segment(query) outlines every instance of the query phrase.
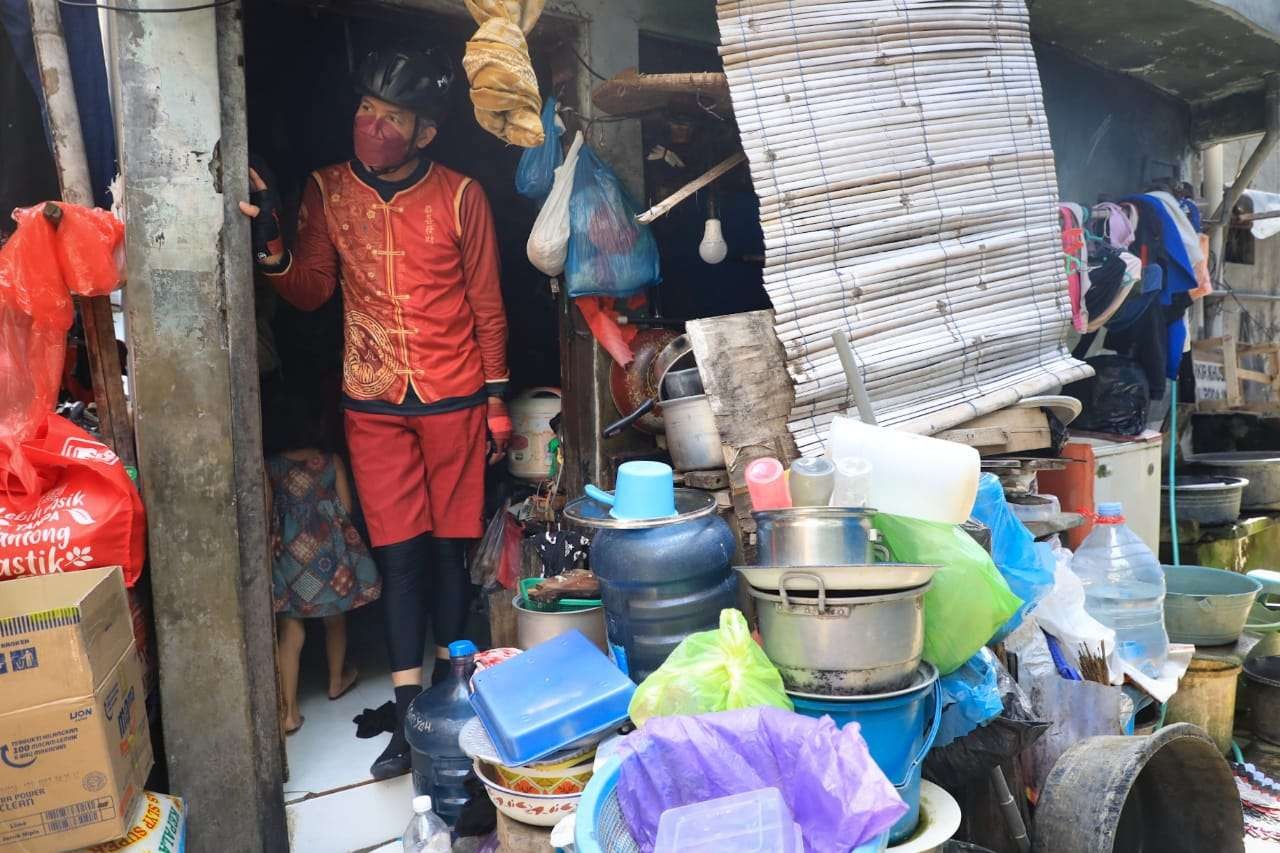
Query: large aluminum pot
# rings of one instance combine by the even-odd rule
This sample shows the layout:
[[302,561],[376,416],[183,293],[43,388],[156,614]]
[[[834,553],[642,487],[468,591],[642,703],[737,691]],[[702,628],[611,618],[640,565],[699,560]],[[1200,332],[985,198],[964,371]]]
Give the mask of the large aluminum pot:
[[666,432],[667,447],[672,459],[673,467],[680,471],[716,470],[725,468],[725,461],[719,434],[708,396],[698,395],[663,401],[660,405]]
[[[757,525],[758,549],[757,562],[761,565],[807,567],[841,565],[859,565],[873,562],[873,553],[880,549],[873,548],[871,519],[875,513],[874,509],[844,507],[795,507],[795,508],[759,511],[752,513]],[[887,560],[887,552],[880,554],[880,559]]]
[[[867,596],[829,597],[820,577],[799,571],[783,577],[777,595],[749,588],[750,595],[757,600],[757,619],[765,653],[778,669],[787,690],[816,695],[839,696],[893,691],[909,685],[921,660],[924,640],[923,597],[930,584],[902,591]],[[793,579],[810,581],[810,589],[816,585],[818,595],[807,597],[794,589]]]
[[609,654],[604,607],[600,606],[574,610],[554,611],[534,611],[523,606],[520,594],[513,598],[513,606],[516,611],[518,648],[525,650],[572,630],[578,630],[605,654]]

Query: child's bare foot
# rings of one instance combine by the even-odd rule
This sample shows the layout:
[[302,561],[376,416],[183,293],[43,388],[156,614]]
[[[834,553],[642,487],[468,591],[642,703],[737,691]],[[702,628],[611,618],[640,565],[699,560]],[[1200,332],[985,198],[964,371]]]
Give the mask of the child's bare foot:
[[344,668],[341,681],[337,683],[331,681],[328,695],[330,700],[335,700],[340,698],[348,692],[355,684],[358,679],[359,673],[355,667],[349,665]]
[[301,715],[296,715],[291,717],[287,716],[284,722],[284,726],[286,735],[291,735],[295,733],[301,728],[305,721],[305,717]]

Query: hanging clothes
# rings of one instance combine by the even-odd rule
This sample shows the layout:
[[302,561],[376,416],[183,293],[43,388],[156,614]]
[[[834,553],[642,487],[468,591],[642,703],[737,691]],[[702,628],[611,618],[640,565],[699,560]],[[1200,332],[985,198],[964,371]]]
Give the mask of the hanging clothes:
[[1111,247],[1118,249],[1127,249],[1134,241],[1136,228],[1137,212],[1133,205],[1122,205],[1110,202],[1105,202],[1094,206],[1092,210],[1091,227],[1096,235],[1106,240]]
[[1083,227],[1087,220],[1077,204],[1061,203],[1059,207],[1062,236],[1062,249],[1066,257],[1068,290],[1074,328],[1081,333],[1087,331],[1088,319],[1085,297],[1089,288],[1088,254]]
[[[1146,255],[1141,255],[1147,263],[1160,263],[1163,268],[1164,282],[1161,297],[1162,305],[1171,305],[1174,294],[1184,294],[1197,288],[1196,274],[1185,248],[1178,224],[1159,198],[1150,193],[1125,199],[1138,205],[1141,212],[1140,223],[1135,244],[1146,249]],[[1185,222],[1187,217],[1178,210],[1178,216]]]

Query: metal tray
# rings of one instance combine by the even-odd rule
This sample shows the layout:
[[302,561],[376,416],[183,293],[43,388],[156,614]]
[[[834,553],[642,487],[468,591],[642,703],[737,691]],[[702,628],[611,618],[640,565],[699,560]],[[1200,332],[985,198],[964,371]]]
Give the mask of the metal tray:
[[534,762],[611,729],[626,719],[635,684],[580,632],[575,630],[548,640],[503,663],[473,675],[471,703],[488,734],[502,765],[514,767]]
[[735,570],[754,588],[775,593],[780,588],[783,575],[794,574],[787,586],[789,593],[817,592],[819,587],[807,574],[821,577],[822,585],[828,593],[894,591],[918,587],[929,582],[940,567],[936,565],[897,563],[871,563],[862,564],[815,566],[736,566]]

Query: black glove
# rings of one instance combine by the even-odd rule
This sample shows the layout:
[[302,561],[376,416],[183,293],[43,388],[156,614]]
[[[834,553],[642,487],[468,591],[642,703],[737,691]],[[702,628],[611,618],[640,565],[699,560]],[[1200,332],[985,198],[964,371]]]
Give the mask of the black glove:
[[259,208],[259,213],[251,222],[251,234],[253,251],[256,262],[263,263],[268,258],[285,252],[279,220],[280,200],[274,175],[264,161],[256,155],[250,154],[250,165],[266,185],[265,189],[250,191],[249,202]]

